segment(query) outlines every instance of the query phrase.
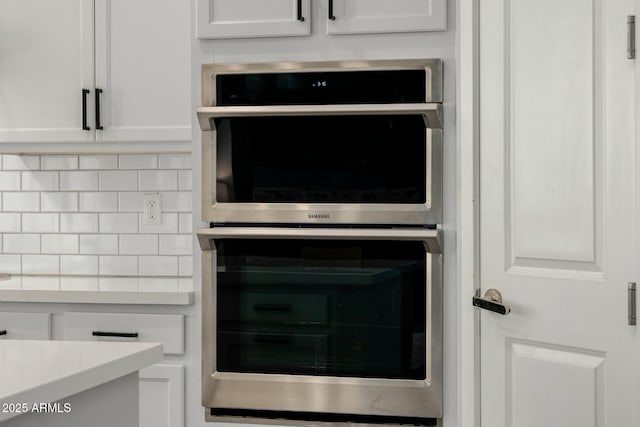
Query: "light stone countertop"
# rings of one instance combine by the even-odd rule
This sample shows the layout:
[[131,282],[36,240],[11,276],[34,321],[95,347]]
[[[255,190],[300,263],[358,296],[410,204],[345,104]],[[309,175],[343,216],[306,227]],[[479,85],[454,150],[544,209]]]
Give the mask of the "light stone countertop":
[[52,403],[140,370],[162,360],[163,345],[155,343],[87,342],[62,341],[9,340],[0,340],[0,422],[20,414],[2,410],[3,403],[13,403],[33,405],[35,403]]

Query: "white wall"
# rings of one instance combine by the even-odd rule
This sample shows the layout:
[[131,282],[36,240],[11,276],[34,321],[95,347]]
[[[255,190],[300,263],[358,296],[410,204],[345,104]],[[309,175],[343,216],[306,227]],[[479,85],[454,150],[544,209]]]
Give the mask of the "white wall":
[[[399,34],[326,36],[326,12],[321,2],[312,1],[311,35],[307,37],[281,37],[277,38],[199,41],[195,37],[195,0],[192,0],[193,31],[192,56],[193,108],[200,104],[200,65],[206,63],[234,63],[292,61],[311,61],[353,59],[441,58],[444,62],[445,72],[444,103],[444,221],[443,225],[444,235],[444,407],[443,427],[457,426],[457,385],[456,371],[457,349],[457,329],[456,226],[456,125],[455,94],[456,82],[455,44],[456,0],[449,0],[448,11],[448,30],[444,32]],[[191,427],[205,425],[200,393],[200,370],[198,364],[198,369],[189,368],[187,372],[187,425]],[[206,226],[199,221],[200,203],[200,167],[199,163],[200,141],[199,127],[194,117],[194,134],[193,147],[195,163],[193,169],[194,223]],[[201,312],[200,289],[200,251],[196,248],[194,260],[194,286],[196,290],[196,304],[194,308],[197,318]],[[191,324],[188,333],[193,345],[189,349],[198,358],[193,360],[194,364],[199,363],[200,349],[200,325]]]

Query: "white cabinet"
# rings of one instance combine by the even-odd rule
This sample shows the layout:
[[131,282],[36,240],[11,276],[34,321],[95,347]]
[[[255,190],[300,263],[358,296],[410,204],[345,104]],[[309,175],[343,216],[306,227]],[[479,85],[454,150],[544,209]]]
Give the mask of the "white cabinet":
[[139,411],[140,427],[184,427],[184,388],[184,369],[183,365],[159,363],[141,370],[139,374]]
[[87,131],[82,129],[82,90],[94,87],[93,34],[93,0],[61,0],[53,2],[37,0],[2,0],[0,4],[0,26],[2,33],[0,40],[0,120],[0,142],[89,142],[94,140],[94,130]]
[[438,31],[446,30],[446,20],[447,4],[445,0],[333,0],[332,15],[330,10],[327,23],[327,33],[335,34],[377,33]]
[[197,38],[206,39],[264,37],[289,36],[304,36],[310,34],[310,0],[197,0]]
[[[284,36],[305,36],[310,34],[311,24],[310,0],[197,0],[197,36],[201,39],[250,38]],[[446,30],[447,10],[447,0],[322,0],[322,19],[326,20],[326,33],[331,34],[347,34],[436,31]]]
[[0,312],[0,339],[22,339],[49,340],[51,336],[51,315],[48,313],[34,313],[12,312]]
[[91,313],[69,312],[64,314],[64,339],[69,340],[110,340],[125,341],[130,340],[144,342],[158,342],[164,345],[164,354],[172,354],[179,355],[184,354],[184,316],[180,315],[150,314]]
[[190,6],[188,0],[95,0],[96,13],[95,30],[95,87],[102,90],[99,103],[101,125],[104,129],[96,132],[97,141],[191,141],[190,40]]
[[[52,2],[36,0],[7,0],[0,2],[0,59],[0,152],[64,152],[129,151],[189,151],[191,135],[190,68],[190,0],[63,0]],[[152,142],[145,145],[138,142]]]
[[[153,314],[107,313],[65,312],[64,317],[64,340],[106,340],[152,342],[162,343],[164,347],[164,354],[184,355],[184,315]],[[160,363],[141,370],[139,376],[139,402],[140,427],[184,427],[184,365]]]

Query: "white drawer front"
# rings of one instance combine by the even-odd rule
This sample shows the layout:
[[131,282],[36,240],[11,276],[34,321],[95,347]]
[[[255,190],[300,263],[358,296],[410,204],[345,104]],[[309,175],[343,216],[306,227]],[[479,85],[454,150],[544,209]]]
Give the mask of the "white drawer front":
[[10,312],[0,312],[0,339],[24,339],[49,340],[51,336],[51,328],[50,324],[51,316],[49,313],[32,313]]
[[64,316],[64,340],[97,340],[153,342],[164,343],[164,354],[175,354],[180,355],[184,354],[184,316],[177,315],[95,313],[88,313],[66,312]]

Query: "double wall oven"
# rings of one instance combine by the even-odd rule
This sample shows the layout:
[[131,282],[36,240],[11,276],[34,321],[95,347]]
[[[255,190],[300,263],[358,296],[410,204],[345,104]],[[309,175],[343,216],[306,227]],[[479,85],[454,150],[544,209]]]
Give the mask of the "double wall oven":
[[203,254],[202,404],[208,421],[287,423],[326,422],[433,425],[442,415],[442,262],[439,225],[442,221],[442,64],[440,60],[406,60],[257,64],[204,64],[202,76],[202,106],[197,111],[202,133],[202,217],[211,227],[197,231]]

